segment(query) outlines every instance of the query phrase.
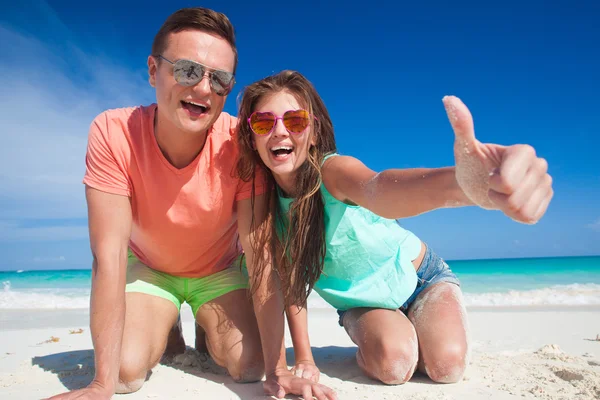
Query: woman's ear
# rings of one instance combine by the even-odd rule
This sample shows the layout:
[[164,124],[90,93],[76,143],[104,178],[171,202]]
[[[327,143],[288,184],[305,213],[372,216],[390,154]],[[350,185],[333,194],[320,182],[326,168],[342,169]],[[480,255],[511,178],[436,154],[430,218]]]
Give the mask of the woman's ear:
[[316,146],[317,142],[317,135],[319,131],[319,126],[318,121],[315,121],[314,127],[310,138],[310,146]]

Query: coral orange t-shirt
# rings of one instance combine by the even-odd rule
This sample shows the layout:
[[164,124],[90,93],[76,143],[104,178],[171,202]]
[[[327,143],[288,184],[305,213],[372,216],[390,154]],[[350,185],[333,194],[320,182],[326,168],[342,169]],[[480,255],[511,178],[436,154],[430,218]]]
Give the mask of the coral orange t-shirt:
[[[129,247],[141,262],[156,270],[183,277],[204,277],[227,268],[241,253],[237,230],[236,202],[251,197],[252,182],[243,182],[236,174],[236,166],[239,152],[235,132],[237,118],[223,112],[209,131],[204,148],[192,163],[180,170],[168,162],[160,150],[154,134],[154,119],[156,104],[148,106],[108,110],[96,117],[90,128],[86,158],[86,171],[83,183],[98,190],[131,198],[133,223]],[[264,190],[262,185],[256,185],[257,196]]]

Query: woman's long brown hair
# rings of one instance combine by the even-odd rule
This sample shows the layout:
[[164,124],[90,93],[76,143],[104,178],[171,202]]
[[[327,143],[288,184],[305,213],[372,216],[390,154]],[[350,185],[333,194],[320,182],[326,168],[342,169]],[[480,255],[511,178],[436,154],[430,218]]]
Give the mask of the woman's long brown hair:
[[[278,274],[286,305],[294,304],[304,307],[308,296],[322,273],[325,255],[324,204],[319,188],[322,182],[321,167],[325,155],[336,152],[333,126],[328,112],[323,101],[311,83],[298,72],[286,70],[263,79],[248,86],[243,91],[239,108],[239,117],[238,138],[240,149],[240,157],[237,168],[240,179],[247,181],[254,180],[257,170],[262,169],[266,176],[266,201],[269,206],[268,214],[262,230],[255,226],[254,216],[251,229],[256,235],[252,244],[255,255],[254,273],[251,277],[251,287],[254,291],[262,280],[267,263],[271,262],[274,271]],[[297,192],[287,215],[287,229],[282,229],[284,217],[275,190],[276,184],[270,171],[264,164],[254,146],[253,135],[247,120],[260,102],[267,97],[280,92],[288,92],[316,118],[311,126],[310,135],[314,135],[315,145],[310,147],[305,163],[298,169],[296,183]],[[252,185],[252,205],[255,198],[254,185]]]

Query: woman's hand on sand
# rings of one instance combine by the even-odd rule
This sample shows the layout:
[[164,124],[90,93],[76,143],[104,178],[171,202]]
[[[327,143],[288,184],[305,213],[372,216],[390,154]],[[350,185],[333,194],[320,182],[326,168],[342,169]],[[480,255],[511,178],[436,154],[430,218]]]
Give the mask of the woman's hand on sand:
[[318,368],[312,360],[298,360],[295,365],[291,370],[292,374],[298,377],[307,379],[317,383],[319,382],[320,372]]
[[465,195],[474,203],[482,208],[500,210],[509,217],[519,222],[531,224],[537,222],[544,214],[553,196],[552,179],[547,172],[548,164],[543,158],[537,157],[535,150],[529,145],[504,146],[493,144],[483,144],[475,138],[473,119],[469,110],[456,96],[445,96],[443,102],[455,134],[454,152],[456,167],[456,178]]
[[270,396],[274,396],[279,399],[284,398],[287,394],[291,394],[301,396],[305,399],[313,399],[313,397],[319,400],[337,400],[337,396],[335,392],[328,387],[310,380],[295,376],[290,370],[278,370],[271,374],[267,375],[263,387],[266,394]]

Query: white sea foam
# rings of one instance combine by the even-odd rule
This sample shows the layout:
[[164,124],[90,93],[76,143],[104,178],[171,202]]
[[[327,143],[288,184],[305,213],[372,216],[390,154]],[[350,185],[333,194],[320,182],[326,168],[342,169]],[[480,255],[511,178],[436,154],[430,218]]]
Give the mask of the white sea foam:
[[[600,305],[600,284],[576,284],[566,285],[557,285],[539,289],[518,291],[514,290],[502,292],[472,293],[464,292],[464,300],[467,307],[512,307],[535,306],[569,306],[592,305]],[[308,308],[331,308],[317,293],[313,292],[309,297],[308,304]]]
[[0,309],[82,309],[89,308],[89,289],[39,289],[17,290],[11,290],[10,286],[10,282],[4,282],[4,290],[0,292]]
[[517,291],[513,290],[506,292],[484,293],[465,293],[465,302],[467,306],[474,307],[503,306],[526,306],[569,305],[573,306],[582,305],[600,305],[600,285],[591,283],[587,284],[576,284],[566,285],[557,285],[539,289],[523,291]]
[[[600,305],[600,284],[593,284],[581,284],[559,285],[533,290],[479,293],[464,293],[465,304],[469,307],[494,307],[557,306]],[[89,288],[67,289],[39,289],[15,290],[11,288],[10,282],[5,281],[3,290],[0,290],[0,309],[84,309],[89,307]],[[314,291],[308,298],[308,309],[328,309],[332,308]]]

